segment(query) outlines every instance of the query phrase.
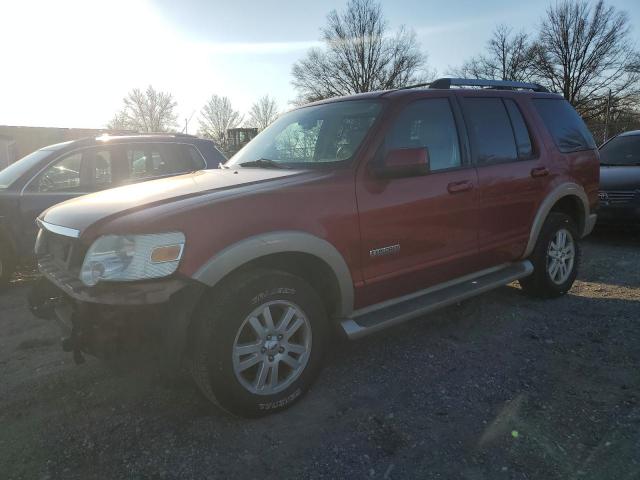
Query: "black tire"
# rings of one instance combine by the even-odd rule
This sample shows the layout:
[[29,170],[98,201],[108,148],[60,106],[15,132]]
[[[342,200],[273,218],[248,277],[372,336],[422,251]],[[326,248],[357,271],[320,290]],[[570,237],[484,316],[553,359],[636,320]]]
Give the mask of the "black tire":
[[[211,297],[203,299],[195,315],[192,331],[192,352],[189,364],[193,378],[205,397],[231,413],[246,417],[258,417],[288,408],[306,392],[321,370],[326,350],[329,330],[326,312],[318,295],[304,280],[288,273],[268,270],[260,270],[235,275],[213,291]],[[311,331],[311,348],[304,366],[297,377],[291,375],[292,383],[274,394],[258,394],[248,390],[234,372],[233,359],[233,345],[251,313],[268,303],[276,308],[278,301],[289,302],[300,308],[308,322],[304,328],[306,332]]]
[[16,264],[14,252],[6,241],[0,239],[0,291],[6,288],[15,270]]
[[[555,298],[563,295],[569,291],[576,278],[581,258],[581,251],[580,240],[576,225],[572,218],[565,214],[552,212],[547,218],[542,228],[533,252],[529,258],[535,268],[533,274],[519,281],[524,292],[531,296],[539,298]],[[559,283],[552,279],[547,267],[549,259],[549,248],[557,233],[563,229],[570,233],[574,249],[574,255],[572,267],[567,278]]]

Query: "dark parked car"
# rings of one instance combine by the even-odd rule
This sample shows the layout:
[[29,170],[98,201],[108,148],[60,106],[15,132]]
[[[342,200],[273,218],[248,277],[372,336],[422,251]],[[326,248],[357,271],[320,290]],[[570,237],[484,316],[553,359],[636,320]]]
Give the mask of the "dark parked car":
[[13,272],[17,260],[32,254],[37,230],[35,219],[44,210],[60,202],[85,194],[127,184],[215,167],[227,161],[211,141],[188,135],[174,134],[164,135],[103,136],[67,142],[46,147],[36,151],[0,171],[0,289],[7,283]]
[[640,225],[640,129],[620,134],[610,140],[600,147],[600,182],[598,223],[609,225]]
[[[138,342],[142,336],[161,352],[161,359],[178,370],[185,360],[198,386],[209,399],[238,414],[256,416],[284,409],[300,398],[318,374],[335,332],[356,339],[518,279],[527,294],[553,298],[568,292],[576,277],[581,254],[580,241],[595,225],[599,170],[596,145],[585,125],[567,101],[537,85],[513,82],[441,79],[429,87],[367,93],[310,104],[281,116],[220,168],[152,182],[141,192],[131,186],[89,195],[50,208],[37,219],[41,228],[35,247],[43,279],[31,298],[33,311],[42,316],[55,315],[68,335],[62,346],[82,362],[83,352],[107,358]],[[486,88],[449,88],[468,85]]]

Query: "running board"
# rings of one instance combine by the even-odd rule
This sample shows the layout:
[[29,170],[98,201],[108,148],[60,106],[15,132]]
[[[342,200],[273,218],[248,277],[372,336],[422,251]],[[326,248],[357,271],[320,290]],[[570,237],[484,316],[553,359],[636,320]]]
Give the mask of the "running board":
[[526,260],[520,262],[503,265],[462,277],[421,291],[355,311],[351,317],[343,320],[341,325],[349,339],[356,339],[392,326],[493,289],[530,275],[533,271],[533,266],[530,261]]

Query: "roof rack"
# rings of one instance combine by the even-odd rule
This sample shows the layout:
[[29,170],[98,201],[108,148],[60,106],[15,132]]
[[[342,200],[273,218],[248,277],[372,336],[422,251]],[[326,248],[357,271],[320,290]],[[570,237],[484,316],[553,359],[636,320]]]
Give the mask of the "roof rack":
[[548,89],[536,83],[523,82],[500,80],[472,79],[451,78],[442,78],[434,81],[429,84],[422,84],[404,88],[413,88],[419,86],[423,86],[427,85],[431,88],[438,89],[448,89],[453,86],[462,87],[464,86],[479,87],[491,89],[514,90],[531,90],[535,92],[548,92]]

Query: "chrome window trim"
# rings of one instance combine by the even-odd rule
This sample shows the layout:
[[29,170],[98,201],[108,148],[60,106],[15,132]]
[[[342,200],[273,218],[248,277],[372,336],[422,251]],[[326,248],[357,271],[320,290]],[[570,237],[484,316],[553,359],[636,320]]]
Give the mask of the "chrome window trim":
[[79,230],[49,223],[39,219],[37,219],[37,223],[39,227],[44,229],[52,233],[68,237],[75,238],[79,238],[80,234]]
[[[22,188],[19,195],[23,196],[30,185],[36,178],[53,164],[67,155],[93,148],[98,148],[107,146],[128,145],[162,144],[188,145],[195,148],[201,158],[203,166],[198,170],[194,170],[171,175],[172,176],[208,169],[208,165],[204,156],[198,147],[193,144],[185,142],[178,142],[167,141],[163,142],[123,142],[110,144],[106,142],[101,145],[97,144],[79,147],[56,156],[55,158],[50,161],[28,180]],[[69,194],[75,194],[79,196],[87,194],[88,193],[68,192],[58,192],[56,193]],[[133,182],[123,185],[128,185],[140,182]],[[163,177],[155,177],[159,179]],[[109,187],[113,189],[117,187]],[[87,192],[91,194],[95,192]],[[152,177],[148,179],[154,179]]]

